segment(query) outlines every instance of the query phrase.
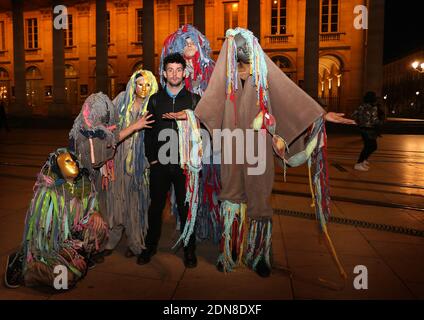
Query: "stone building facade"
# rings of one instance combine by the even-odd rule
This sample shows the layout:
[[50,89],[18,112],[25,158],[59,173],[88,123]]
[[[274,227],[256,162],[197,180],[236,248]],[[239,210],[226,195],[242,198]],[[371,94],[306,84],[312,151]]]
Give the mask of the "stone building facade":
[[[382,52],[384,9],[384,0],[307,0],[294,0],[203,0],[199,1],[181,0],[99,0],[83,1],[79,0],[61,1],[36,0],[30,1],[14,0],[0,2],[0,95],[12,103],[11,112],[44,115],[69,115],[76,114],[85,98],[91,93],[100,90],[105,91],[112,98],[124,89],[129,77],[137,67],[142,66],[151,69],[157,74],[159,57],[164,39],[181,25],[187,23],[194,24],[205,33],[210,42],[216,58],[222,45],[226,29],[238,26],[251,29],[259,39],[264,50],[279,67],[302,88],[307,80],[314,79],[311,95],[322,98],[329,110],[349,113],[359,102],[364,91],[372,88],[380,93],[382,80]],[[57,14],[53,9],[56,5],[66,5],[68,17],[68,29],[58,31],[52,27]],[[365,6],[368,10],[368,29],[357,29],[354,24],[358,6]],[[317,41],[316,50],[310,49],[305,41],[307,29]],[[307,9],[318,24],[314,27],[307,18]],[[312,62],[312,68],[304,67]]]

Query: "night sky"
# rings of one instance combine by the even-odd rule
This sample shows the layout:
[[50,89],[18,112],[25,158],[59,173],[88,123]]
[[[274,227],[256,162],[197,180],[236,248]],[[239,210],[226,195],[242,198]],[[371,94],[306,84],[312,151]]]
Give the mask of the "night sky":
[[385,23],[384,56],[384,62],[386,63],[420,49],[424,49],[424,1],[421,0],[417,1],[406,0],[402,1],[390,0],[386,0]]

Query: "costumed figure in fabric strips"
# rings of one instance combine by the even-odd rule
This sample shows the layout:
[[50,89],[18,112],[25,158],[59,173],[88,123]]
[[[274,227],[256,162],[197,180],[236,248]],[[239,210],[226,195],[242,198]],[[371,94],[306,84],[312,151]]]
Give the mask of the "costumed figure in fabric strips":
[[[248,144],[252,142],[255,154],[259,154],[258,166],[263,161],[264,172],[260,174],[253,174],[253,167],[246,158],[243,164],[225,164],[226,152],[231,152],[234,158],[237,147],[236,142],[224,138],[222,149],[221,175],[222,189],[220,196],[221,203],[221,221],[223,229],[217,268],[221,271],[230,271],[242,261],[261,276],[269,276],[271,270],[272,236],[272,210],[270,199],[274,178],[273,151],[292,167],[308,162],[312,179],[311,187],[318,221],[327,240],[329,240],[326,224],[330,212],[326,155],[326,138],[324,122],[325,111],[309,96],[289,79],[269,58],[263,51],[256,38],[249,30],[237,28],[227,30],[226,38],[207,89],[197,107],[195,113],[209,130],[220,129],[243,129]],[[332,114],[327,118],[341,122],[346,121],[338,114]],[[330,241],[331,248],[342,276],[346,276],[338,260]],[[254,140],[248,140],[248,129],[255,129]],[[290,151],[285,152],[289,145]],[[260,140],[265,143],[261,146]]]
[[70,147],[77,155],[84,167],[88,169],[97,190],[100,209],[105,219],[109,224],[111,214],[107,207],[107,200],[106,193],[110,183],[114,180],[113,162],[116,146],[119,141],[119,131],[117,128],[119,117],[111,100],[104,94],[100,92],[90,95],[85,101],[80,112],[74,121],[73,126],[69,134],[70,143]]
[[[101,244],[107,237],[107,226],[99,213],[94,186],[88,176],[88,171],[80,166],[76,156],[67,149],[59,149],[54,153],[50,154],[49,158],[38,175],[34,188],[34,195],[27,212],[21,249],[8,257],[5,282],[8,287],[15,288],[22,284],[29,286],[47,286],[59,289],[70,289],[85,275],[90,264],[91,257],[99,251]],[[66,268],[68,283],[61,283],[60,287],[56,287],[55,280],[57,273],[55,269],[58,265]]]
[[[115,154],[116,148],[118,143],[139,130],[145,127],[147,121],[145,117],[139,118],[124,128],[118,128],[119,124],[119,114],[112,102],[104,93],[100,92],[91,95],[86,99],[79,114],[75,120],[72,128],[69,134],[71,150],[74,150],[84,167],[89,170],[90,178],[94,181],[96,190],[98,193],[98,199],[100,211],[108,224],[113,225],[114,214],[113,210],[113,206],[108,203],[109,197],[109,190],[113,181],[115,180],[115,167],[113,158]],[[113,251],[104,249],[104,243],[102,253],[96,258],[96,262],[101,262],[104,260],[103,256]]]
[[[187,90],[202,96],[207,87],[215,65],[215,63],[211,57],[212,51],[208,39],[192,25],[187,24],[182,26],[175,32],[167,37],[163,46],[160,63],[160,74],[163,74],[163,60],[168,54],[178,52],[183,56],[186,62],[185,77],[184,81]],[[204,156],[209,159],[209,163],[204,163],[200,174],[199,199],[200,200],[196,222],[196,235],[198,239],[212,239],[216,244],[219,240],[220,231],[219,224],[219,210],[218,195],[220,191],[219,164],[213,164],[213,155],[211,151],[209,156],[206,152]],[[176,210],[175,192],[171,191],[171,198],[172,210],[178,221],[179,216]],[[210,139],[204,139],[203,142],[205,146],[204,150],[212,150],[211,146]],[[165,81],[161,77],[161,84],[165,87]]]
[[[128,247],[125,256],[130,257],[141,254],[141,250],[145,248],[144,241],[148,225],[148,209],[150,204],[148,160],[145,155],[144,140],[144,131],[136,131],[119,144],[114,159],[114,171],[115,181],[111,184],[108,194],[108,202],[109,210],[113,213],[108,220],[110,232],[106,250],[113,250],[120,241],[124,228],[127,237]],[[121,132],[139,118],[149,119],[151,115],[147,115],[147,106],[150,96],[158,91],[158,86],[154,75],[149,71],[140,69],[133,73],[127,85],[126,90],[118,95],[113,102],[119,114],[119,128]],[[147,121],[147,125],[152,122]]]
[[[307,162],[310,168],[311,188],[318,221],[342,276],[346,276],[329,238],[326,225],[330,213],[326,153],[326,138],[324,120],[350,124],[355,122],[344,118],[343,114],[327,113],[309,96],[285,75],[262,50],[257,39],[249,30],[237,28],[227,30],[226,39],[221,50],[207,89],[195,110],[195,114],[211,133],[216,130],[221,131],[217,138],[222,141],[221,152],[221,175],[222,189],[220,194],[222,234],[217,269],[226,272],[230,271],[243,262],[263,277],[269,276],[271,272],[272,256],[272,217],[273,211],[270,201],[274,179],[274,153],[281,159],[284,169],[286,165],[297,166]],[[257,156],[257,162],[252,164],[247,154],[241,154],[238,147],[246,141],[245,149],[252,148],[252,153]],[[169,116],[175,119],[186,119],[185,114],[175,113]],[[233,134],[242,131],[243,142],[233,138]],[[243,161],[235,160],[239,156]]]
[[180,241],[184,241],[184,246],[187,246],[193,233],[194,232],[200,205],[199,190],[200,185],[199,182],[200,172],[202,169],[202,155],[203,157],[202,141],[200,129],[200,124],[198,120],[195,116],[193,110],[185,110],[187,120],[178,122],[179,151],[180,165],[183,170],[186,177],[186,197],[185,202],[188,203],[188,210],[187,221],[179,239],[177,241],[174,247],[178,245]]
[[[212,52],[209,42],[205,36],[194,27],[188,24],[183,26],[175,32],[170,35],[165,39],[161,54],[160,65],[160,74],[164,72],[163,65],[163,58],[170,54],[178,52],[183,56],[187,63],[185,74],[185,85],[188,91],[195,93],[201,96],[206,89],[214,68],[215,63],[210,56]],[[164,79],[161,77],[161,84],[163,88],[166,84]]]

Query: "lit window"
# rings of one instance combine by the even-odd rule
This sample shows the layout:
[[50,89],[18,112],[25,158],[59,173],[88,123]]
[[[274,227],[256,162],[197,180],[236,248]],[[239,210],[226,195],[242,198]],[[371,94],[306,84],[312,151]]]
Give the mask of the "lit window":
[[137,9],[137,28],[136,26],[137,34],[137,42],[142,42],[143,38],[143,10],[141,9]]
[[64,29],[64,39],[65,47],[73,46],[73,19],[72,15],[68,15],[67,18],[67,29]]
[[339,0],[322,0],[321,13],[321,32],[323,33],[334,32],[338,32],[339,10]]
[[224,32],[225,34],[226,30],[236,28],[238,25],[238,13],[239,7],[238,2],[228,2],[224,3]]
[[271,34],[275,35],[282,34],[286,34],[287,32],[286,28],[287,24],[287,1],[285,0],[271,0],[272,5],[271,6]]
[[181,26],[187,24],[193,24],[193,5],[179,5],[178,8],[178,16],[179,26]]
[[106,16],[107,22],[107,43],[109,44],[111,43],[110,39],[111,41],[110,32],[111,28],[110,19],[110,13],[111,12],[107,11],[107,18]]
[[4,30],[5,26],[4,21],[0,21],[0,50],[5,50],[5,28]]
[[26,48],[29,49],[33,49],[38,48],[38,28],[37,19],[35,18],[30,18],[32,19],[27,19],[25,20],[26,24]]

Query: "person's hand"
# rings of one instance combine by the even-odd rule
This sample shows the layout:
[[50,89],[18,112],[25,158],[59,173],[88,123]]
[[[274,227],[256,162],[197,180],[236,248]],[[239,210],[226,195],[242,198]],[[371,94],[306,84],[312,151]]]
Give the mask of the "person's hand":
[[342,113],[329,112],[325,114],[325,120],[330,122],[344,124],[355,125],[356,123],[354,120],[345,118],[344,119],[344,115],[346,114]]
[[162,115],[162,118],[166,119],[181,120],[187,120],[187,115],[185,111],[182,111],[178,112],[174,112],[166,113]]
[[155,122],[155,120],[149,120],[152,116],[152,114],[147,114],[150,112],[146,111],[143,116],[136,121],[132,126],[135,132],[136,131],[141,130],[145,128],[152,128],[149,125]]

